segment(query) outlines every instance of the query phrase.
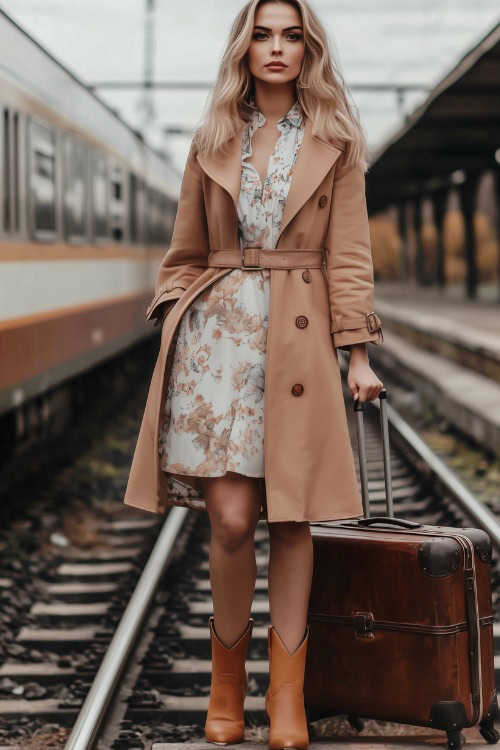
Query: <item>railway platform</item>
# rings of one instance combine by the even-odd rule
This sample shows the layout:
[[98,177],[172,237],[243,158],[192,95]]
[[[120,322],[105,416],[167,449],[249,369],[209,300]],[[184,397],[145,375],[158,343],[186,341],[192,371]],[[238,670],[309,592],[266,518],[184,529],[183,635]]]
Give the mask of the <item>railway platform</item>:
[[[310,740],[309,750],[334,750],[340,748],[347,750],[418,750],[427,746],[439,746],[446,747],[446,734],[436,732],[431,729],[422,728],[422,733],[418,733],[419,728],[402,725],[402,734],[379,734],[356,736],[347,735],[316,737]],[[462,730],[468,750],[484,750],[488,745],[478,732],[477,727],[470,727]],[[249,738],[244,743],[245,750],[268,750],[268,739],[256,741]],[[153,743],[150,750],[184,750],[185,746],[181,743]],[[209,750],[214,746],[206,742],[189,743],[190,750]],[[404,729],[408,730],[408,734],[403,734]],[[494,724],[498,729],[500,724]]]
[[416,388],[436,404],[436,409],[453,424],[500,456],[500,301],[494,298],[474,301],[461,299],[453,290],[442,290],[397,282],[379,281],[376,286],[375,308],[383,322],[384,342],[380,347],[369,347],[370,362],[391,372],[397,368],[398,377]]

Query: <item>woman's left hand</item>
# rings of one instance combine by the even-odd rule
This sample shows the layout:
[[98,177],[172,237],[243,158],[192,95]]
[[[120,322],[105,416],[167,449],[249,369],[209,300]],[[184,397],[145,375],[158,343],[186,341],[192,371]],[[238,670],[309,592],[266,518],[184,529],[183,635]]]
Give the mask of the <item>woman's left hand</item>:
[[369,365],[364,344],[360,354],[356,352],[351,347],[349,366],[347,377],[347,385],[355,400],[359,398],[362,402],[375,400],[384,386]]

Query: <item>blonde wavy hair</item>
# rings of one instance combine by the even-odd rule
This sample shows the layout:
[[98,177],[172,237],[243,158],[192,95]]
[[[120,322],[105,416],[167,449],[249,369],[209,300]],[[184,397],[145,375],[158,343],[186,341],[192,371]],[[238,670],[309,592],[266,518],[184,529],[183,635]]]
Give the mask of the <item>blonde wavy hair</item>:
[[330,38],[319,18],[306,0],[249,0],[235,18],[222,56],[215,84],[210,93],[193,137],[196,149],[202,155],[222,153],[227,142],[236,133],[241,120],[247,121],[252,109],[249,101],[254,94],[254,78],[249,69],[247,51],[252,40],[255,15],[259,5],[268,2],[287,2],[295,7],[301,15],[304,32],[305,51],[301,71],[296,81],[297,98],[304,112],[312,121],[312,134],[340,147],[346,151],[346,165],[353,166],[358,163],[366,172],[368,168],[368,146],[356,105],[348,100],[348,89],[334,55]]

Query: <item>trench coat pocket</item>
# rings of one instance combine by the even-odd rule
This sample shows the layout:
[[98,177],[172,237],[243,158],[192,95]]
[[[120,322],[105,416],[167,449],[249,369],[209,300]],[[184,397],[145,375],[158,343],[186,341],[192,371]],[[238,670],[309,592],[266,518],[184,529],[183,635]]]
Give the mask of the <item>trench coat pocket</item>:
[[[159,306],[168,301],[179,299],[189,286],[187,283],[180,281],[168,281],[156,294],[146,311],[146,320],[150,320],[154,316],[158,315],[158,311],[155,315],[155,312]],[[158,326],[158,322],[154,324]]]

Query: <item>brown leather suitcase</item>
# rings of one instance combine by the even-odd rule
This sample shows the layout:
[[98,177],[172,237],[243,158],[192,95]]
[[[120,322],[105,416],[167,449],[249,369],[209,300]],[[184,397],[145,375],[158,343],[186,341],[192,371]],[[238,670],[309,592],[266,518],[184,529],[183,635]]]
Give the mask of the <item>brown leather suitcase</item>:
[[362,717],[436,728],[447,732],[449,750],[458,750],[465,740],[460,729],[480,724],[480,733],[489,744],[497,743],[500,735],[493,725],[499,714],[495,685],[491,575],[492,545],[489,535],[481,529],[432,526],[393,517],[386,393],[384,388],[379,395],[384,457],[384,471],[388,516],[369,517],[362,402],[355,401],[361,487],[365,518],[311,523],[314,554],[314,570],[308,609],[309,638],[304,679],[304,701],[308,722],[344,713],[353,728],[363,730]]

